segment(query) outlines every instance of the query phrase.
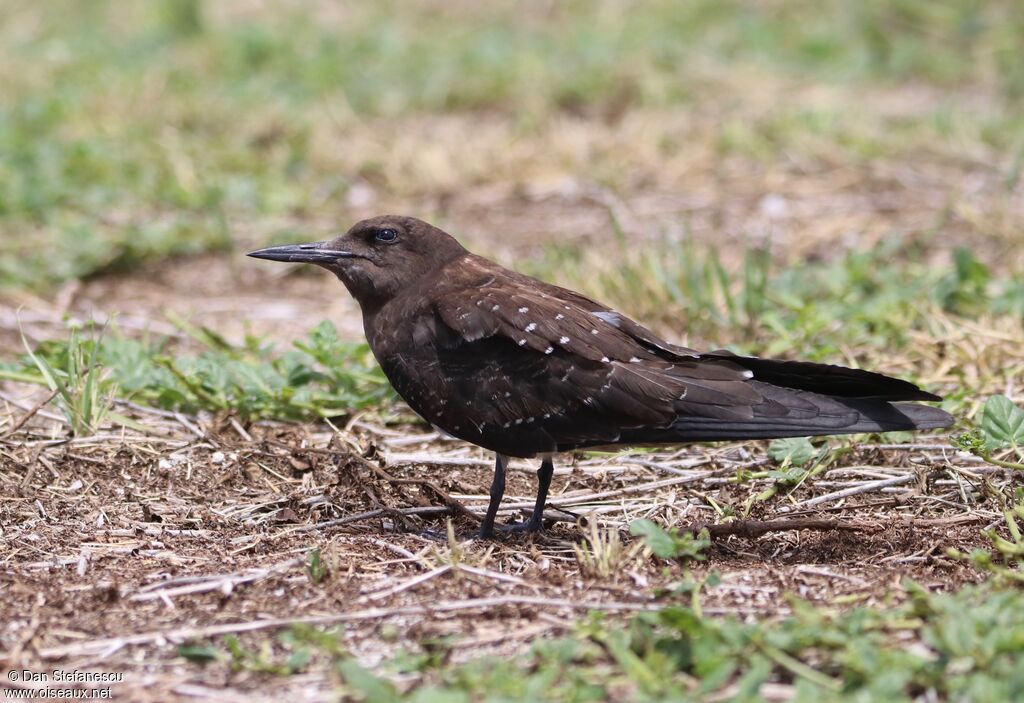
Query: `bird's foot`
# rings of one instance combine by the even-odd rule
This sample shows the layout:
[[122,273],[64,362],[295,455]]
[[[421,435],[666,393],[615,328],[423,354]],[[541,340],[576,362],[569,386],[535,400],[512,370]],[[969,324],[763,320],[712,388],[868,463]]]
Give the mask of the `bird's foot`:
[[530,520],[524,522],[507,525],[496,525],[496,529],[501,532],[510,533],[528,533],[539,532],[543,530],[543,522]]
[[478,538],[483,539],[495,539],[499,533],[504,534],[531,533],[537,533],[543,531],[543,522],[530,520],[524,522],[507,525],[499,524],[493,525],[491,530],[483,526],[477,534]]

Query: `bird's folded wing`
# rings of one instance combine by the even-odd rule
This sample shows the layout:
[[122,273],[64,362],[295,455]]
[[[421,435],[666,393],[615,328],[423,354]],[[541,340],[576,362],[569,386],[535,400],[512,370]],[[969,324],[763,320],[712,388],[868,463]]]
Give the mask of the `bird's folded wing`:
[[681,413],[720,418],[751,418],[753,405],[763,402],[760,394],[747,383],[752,374],[727,360],[701,360],[688,355],[669,361],[621,328],[621,316],[597,315],[554,297],[511,293],[504,289],[499,296],[483,287],[437,298],[434,306],[442,322],[455,334],[454,346],[440,353],[452,363],[486,341],[488,358],[502,357],[500,366],[486,366],[479,379],[479,392],[499,400],[494,408],[513,421],[547,414],[550,428],[561,435],[560,416],[567,413],[596,420],[600,417],[619,427],[667,424]]
[[592,361],[625,361],[662,358],[671,360],[690,359],[700,356],[696,351],[668,343],[634,321],[576,293],[545,284],[545,289],[527,289],[523,287],[477,287],[456,289],[435,301],[435,309],[446,325],[468,342],[495,336],[503,336],[520,346],[550,355],[558,348],[577,356]]

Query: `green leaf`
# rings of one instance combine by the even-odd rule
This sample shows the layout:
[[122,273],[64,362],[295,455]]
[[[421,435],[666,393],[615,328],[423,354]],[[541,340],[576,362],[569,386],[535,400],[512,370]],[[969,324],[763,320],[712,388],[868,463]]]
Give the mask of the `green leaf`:
[[788,460],[790,465],[799,467],[808,464],[816,455],[817,451],[807,437],[789,438],[772,440],[767,452],[772,460],[781,464]]
[[378,677],[368,670],[363,668],[353,660],[346,660],[338,664],[338,670],[349,686],[362,694],[363,699],[368,703],[398,703],[400,698],[394,686],[386,680]]
[[221,650],[211,645],[184,644],[179,647],[178,654],[187,660],[196,663],[205,663],[218,660],[223,656]]
[[322,562],[321,549],[315,548],[308,553],[307,560],[307,572],[311,582],[318,585],[328,577],[328,567]]
[[989,397],[985,405],[982,418],[981,427],[986,439],[986,443],[989,449],[1024,446],[1024,411],[1003,394]]
[[415,690],[410,699],[411,703],[469,703],[470,699],[468,692],[432,687],[427,687]]
[[309,649],[302,648],[295,651],[289,656],[286,665],[288,670],[292,672],[298,672],[304,669],[311,659],[312,655]]
[[630,523],[630,534],[636,536],[642,536],[647,547],[658,557],[669,559],[674,558],[677,553],[676,540],[660,526],[650,520],[640,519]]
[[681,534],[674,528],[666,530],[652,521],[641,519],[630,524],[630,534],[637,536],[642,536],[647,547],[651,550],[653,554],[661,558],[685,560],[689,559],[704,560],[702,553],[711,544],[709,536],[706,530],[702,530],[696,537],[690,532],[685,532]]

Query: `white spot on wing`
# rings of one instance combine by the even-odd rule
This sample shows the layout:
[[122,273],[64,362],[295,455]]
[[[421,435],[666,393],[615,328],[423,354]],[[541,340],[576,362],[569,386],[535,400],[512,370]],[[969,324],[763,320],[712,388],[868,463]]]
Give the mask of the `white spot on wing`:
[[524,338],[518,341],[518,345],[521,346],[525,346],[527,342],[528,341]]
[[500,309],[500,305],[498,304],[494,304],[491,308],[492,311],[496,311]]
[[552,346],[548,346],[545,350],[544,354],[550,354],[554,351],[554,347]]
[[562,336],[559,340],[560,345],[561,344],[566,344],[570,342],[571,341],[569,337],[567,336]]
[[634,356],[629,359],[630,364],[631,363],[638,363],[642,361],[642,359]]
[[523,313],[525,313],[529,311],[529,307],[525,306],[518,308],[518,312]]
[[598,333],[600,332],[596,329],[592,329],[591,332],[594,335],[600,334]]
[[564,315],[562,313],[558,313],[557,315],[556,313],[555,319],[558,320],[564,319]]
[[609,357],[605,356],[604,355],[601,359],[601,362],[606,363],[607,363],[610,361]]
[[530,323],[525,327],[525,331],[527,332],[531,332],[535,329],[536,329],[537,325],[536,323]]

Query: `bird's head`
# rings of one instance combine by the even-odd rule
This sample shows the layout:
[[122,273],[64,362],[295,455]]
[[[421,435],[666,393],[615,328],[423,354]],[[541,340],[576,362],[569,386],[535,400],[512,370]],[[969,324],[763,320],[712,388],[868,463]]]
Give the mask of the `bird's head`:
[[319,242],[271,247],[248,253],[252,257],[275,261],[316,264],[331,271],[342,281],[364,310],[374,309],[389,301],[404,288],[435,272],[446,263],[466,253],[465,249],[452,237],[438,228],[415,218],[400,216],[381,216],[357,222],[343,235]]

